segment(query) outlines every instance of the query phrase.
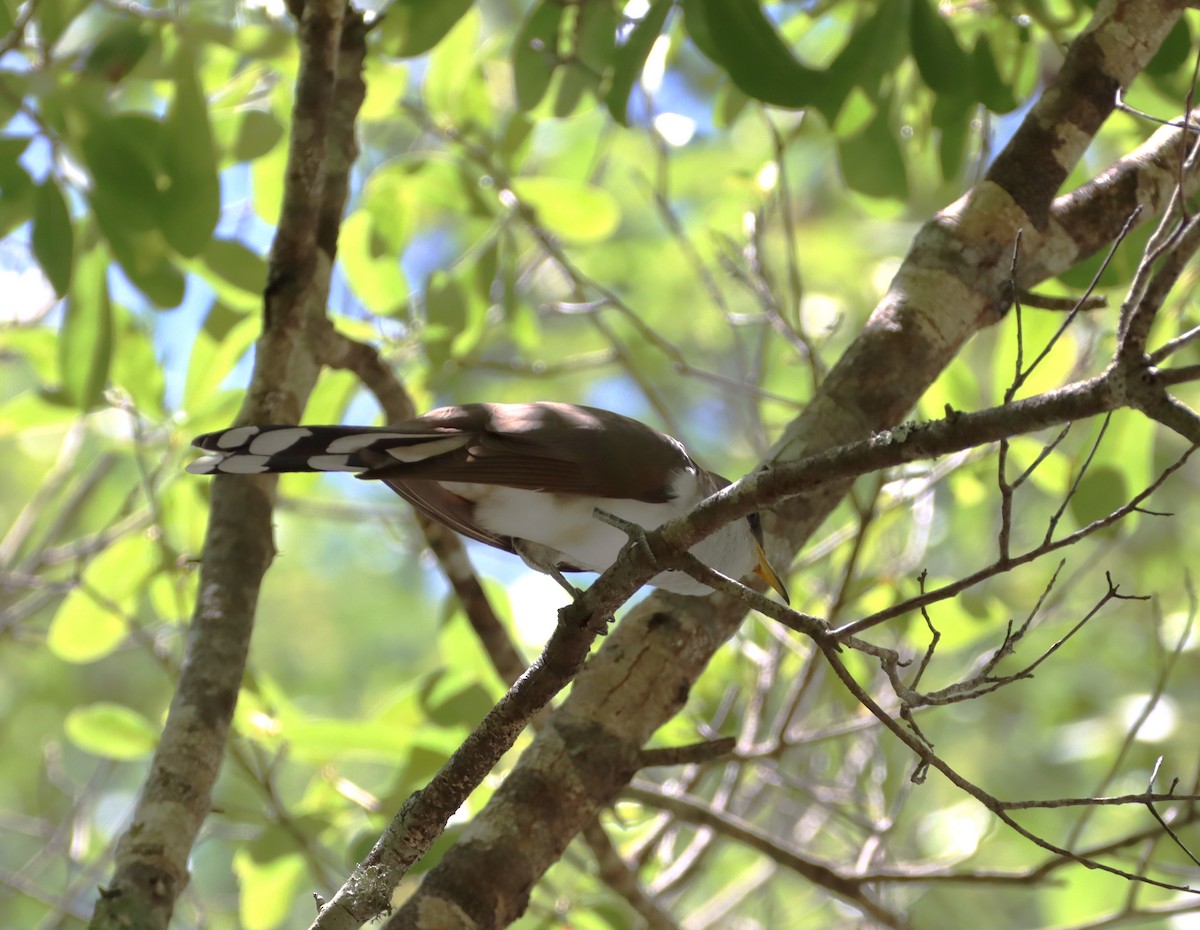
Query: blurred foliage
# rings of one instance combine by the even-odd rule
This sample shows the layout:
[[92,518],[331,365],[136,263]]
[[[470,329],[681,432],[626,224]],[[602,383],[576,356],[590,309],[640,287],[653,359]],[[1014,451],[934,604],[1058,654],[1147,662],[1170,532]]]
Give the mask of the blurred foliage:
[[[378,343],[422,408],[466,400],[560,399],[616,408],[680,435],[708,465],[732,475],[750,469],[811,393],[816,370],[836,359],[885,289],[919,223],[975,181],[1090,14],[1089,2],[874,0],[757,5],[749,0],[564,4],[553,0],[395,0],[372,35],[361,143],[329,310],[341,329]],[[190,436],[229,424],[246,381],[282,180],[296,51],[293,25],[278,2],[184,4],[0,1],[0,270],[6,287],[0,322],[0,822],[0,927],[76,926],[85,919],[133,800],[180,662],[206,517],[207,482],[181,473]],[[340,477],[290,476],[282,480],[276,544],[234,740],[176,925],[257,930],[308,923],[312,892],[334,889],[400,802],[435,770],[503,689],[394,496]],[[1178,474],[1142,512],[1075,548],[1013,663],[1050,647],[1103,596],[1105,569],[1124,592],[1154,599],[1113,602],[1030,680],[980,700],[920,714],[923,731],[968,776],[1006,799],[1142,791],[1156,756],[1164,756],[1162,783],[1195,777],[1186,709],[1200,699],[1193,637],[1142,730],[1124,742],[1188,624],[1187,554],[1198,552],[1195,468]],[[968,870],[1031,869],[1044,857],[938,777],[912,785],[913,761],[789,635],[753,619],[722,652],[658,741],[685,744],[713,731],[740,734],[740,762],[667,774],[776,838],[848,869],[921,864]],[[999,517],[995,456],[981,453],[861,481],[796,566],[791,585],[799,609],[846,620],[904,597],[968,573],[994,558]],[[605,821],[649,888],[690,926],[822,927],[850,922],[842,905],[750,848],[625,801]],[[924,928],[1077,925],[1120,909],[1128,888],[1117,878],[1069,867],[1052,884],[902,883],[884,897]],[[1049,557],[930,610],[942,638],[925,684],[950,684],[1031,612],[1055,568]],[[1067,530],[1107,512],[1147,484],[1181,449],[1135,414],[1116,415],[1061,520]],[[636,922],[627,904],[598,880],[584,850],[572,851],[536,890],[522,927],[623,927]],[[1014,315],[970,344],[924,399],[921,416],[997,403],[1012,374],[1017,321]],[[1099,425],[1077,424],[1017,496],[1013,546],[1036,545],[1089,456]],[[552,624],[558,590],[500,555],[472,549],[500,611],[531,656]],[[1195,18],[1189,13],[1127,98],[1142,110],[1174,117],[1187,93]],[[1113,346],[1113,313],[1081,317],[1040,369],[1029,390],[1047,389],[1101,365]],[[1142,809],[1031,813],[1024,821],[1058,841],[1077,828],[1085,846],[1152,826]],[[376,422],[378,409],[348,374],[326,373],[308,406],[310,422]],[[1117,114],[1092,147],[1074,185],[1142,141],[1154,127]],[[875,631],[881,643],[922,652],[929,630],[918,615]],[[1195,326],[1191,277],[1166,311],[1166,337]],[[1026,358],[1052,337],[1061,317],[1025,311]],[[1106,273],[1114,302],[1139,255],[1132,240]],[[1035,461],[1042,437],[1013,443],[1010,473]],[[1046,289],[1068,295],[1093,273],[1083,266]],[[1182,854],[1158,850],[1167,878],[1178,880]],[[465,816],[487,801],[494,779],[472,797]],[[864,682],[878,670],[849,656]],[[1117,855],[1130,868],[1144,846]]]

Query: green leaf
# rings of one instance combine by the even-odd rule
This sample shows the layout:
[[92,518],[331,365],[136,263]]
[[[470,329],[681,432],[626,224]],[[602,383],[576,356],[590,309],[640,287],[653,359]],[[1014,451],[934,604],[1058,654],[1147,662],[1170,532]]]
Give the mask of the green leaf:
[[936,93],[951,93],[960,89],[969,78],[969,62],[966,54],[959,45],[953,31],[929,0],[910,0],[911,20],[911,50],[922,79],[928,87]]
[[342,223],[338,257],[350,286],[356,296],[371,312],[382,315],[393,313],[407,300],[409,290],[396,253],[389,251],[379,254],[372,247],[372,217],[366,210],[357,210]]
[[281,735],[287,741],[292,758],[322,764],[335,760],[341,761],[349,757],[395,761],[410,749],[414,734],[396,726],[388,721],[373,719],[362,720],[307,717],[297,716],[282,723]]
[[538,221],[563,239],[580,244],[599,242],[610,236],[619,226],[622,211],[614,196],[601,188],[571,179],[544,177],[514,178],[513,187],[522,202],[535,210]]
[[618,16],[611,0],[591,0],[578,8],[574,40],[574,57],[596,77],[605,73],[611,65],[614,55]]
[[58,296],[64,296],[69,289],[73,262],[73,229],[68,208],[57,182],[50,176],[36,188],[34,195],[31,240],[33,252]]
[[232,147],[232,157],[239,162],[249,162],[261,157],[274,149],[284,137],[284,127],[273,113],[252,106],[243,112],[238,124],[237,134]]
[[471,8],[473,0],[394,0],[387,8],[382,25],[383,48],[388,54],[402,58],[412,57],[423,54],[433,48]]
[[89,4],[76,2],[72,0],[49,0],[38,4],[34,21],[37,25],[37,33],[42,47],[48,49],[52,48],[77,15],[88,8]]
[[157,120],[138,114],[125,114],[112,118],[90,119],[80,147],[94,184],[88,196],[99,227],[111,247],[113,255],[133,284],[160,308],[178,306],[184,294],[184,276],[171,261],[167,243],[159,229],[161,214],[159,181],[164,175],[162,164],[163,126]]
[[264,259],[239,241],[224,239],[211,239],[201,256],[204,263],[211,271],[236,288],[256,296],[261,295],[265,288],[267,273],[267,265]]
[[65,718],[64,729],[67,736],[78,748],[97,756],[124,761],[141,758],[151,753],[157,745],[158,729],[142,715],[123,705],[107,702],[98,702],[85,706],[72,709]]
[[443,118],[449,118],[461,128],[489,125],[492,117],[491,99],[486,87],[486,80],[480,64],[480,34],[482,19],[478,9],[470,9],[432,52],[421,86],[423,96],[431,113]]
[[113,255],[132,283],[143,292],[150,301],[162,308],[176,307],[182,301],[185,290],[185,277],[170,259],[170,253],[162,233],[155,229],[138,230],[125,224],[126,213],[122,209],[123,203],[97,188],[91,195],[91,204],[98,224],[112,250]]
[[435,368],[445,364],[449,360],[451,343],[465,328],[468,320],[469,300],[461,284],[446,272],[439,271],[431,275],[427,283],[424,302],[426,325],[422,340],[422,345],[429,360]]
[[420,691],[421,704],[431,724],[443,727],[470,726],[475,721],[482,719],[495,703],[495,699],[483,685],[470,673],[456,670],[440,670],[430,675],[422,684]]
[[233,870],[243,888],[254,889],[253,894],[244,894],[239,897],[240,925],[247,930],[276,930],[285,924],[291,910],[292,903],[310,880],[307,865],[303,856],[299,852],[279,857],[264,863],[256,862],[245,846],[237,849],[233,857]]
[[871,98],[878,98],[883,78],[892,74],[904,55],[906,46],[908,13],[906,5],[909,0],[891,0],[879,4],[874,14],[864,20],[855,28],[846,45],[825,72],[825,80],[816,86],[814,104],[829,122],[833,122],[845,100],[854,87],[858,87]]
[[[971,121],[971,105],[960,98],[952,98],[948,96],[939,96],[934,107],[934,123],[939,128],[938,153],[943,178],[948,181],[959,178],[967,148]],[[943,100],[953,101],[955,105],[947,107],[946,111],[939,115],[938,108]]]
[[140,114],[125,114],[117,117],[90,120],[81,144],[82,155],[94,182],[91,200],[103,200],[112,204],[116,225],[132,231],[157,230],[160,213],[158,179],[161,171],[162,125],[156,120]]
[[970,64],[971,79],[976,98],[993,113],[1002,114],[1010,112],[1018,105],[1012,89],[1004,80],[999,72],[988,36],[984,33],[978,39],[971,55]]
[[543,0],[533,6],[522,23],[514,40],[513,53],[513,73],[518,107],[527,111],[536,107],[546,93],[555,70],[559,64],[558,33],[565,6],[555,0]]
[[641,76],[647,58],[656,40],[662,31],[668,14],[673,6],[673,0],[654,0],[644,16],[630,32],[625,42],[616,52],[611,83],[605,98],[605,103],[614,119],[623,125],[628,125],[627,116],[628,101],[634,85]]
[[908,194],[907,174],[903,154],[888,117],[888,101],[882,102],[878,115],[864,131],[853,137],[839,141],[839,160],[845,180],[849,187],[871,197],[904,199]]
[[386,249],[394,257],[400,256],[410,241],[410,209],[408,204],[409,186],[405,178],[395,172],[377,172],[366,185],[362,207],[370,217],[370,228],[372,243],[372,255],[377,257]]
[[202,251],[211,237],[220,216],[220,191],[215,154],[206,101],[199,83],[190,44],[183,42],[179,47],[175,62],[175,95],[166,117],[162,142],[162,167],[168,183],[161,195],[159,224],[167,242],[182,255],[193,256]]
[[561,119],[575,112],[586,91],[598,89],[599,80],[595,73],[577,63],[571,62],[558,69],[553,108],[553,115]]
[[1186,19],[1181,17],[1168,33],[1154,56],[1144,69],[1147,74],[1158,76],[1168,75],[1180,68],[1191,54],[1192,44],[1189,25]]
[[137,318],[119,305],[114,307],[114,341],[119,350],[113,352],[110,379],[112,386],[128,394],[140,412],[147,416],[165,415],[163,404],[165,376],[161,358],[153,343],[151,334],[144,320]]
[[218,341],[208,333],[202,330],[193,343],[185,381],[184,404],[189,409],[198,408],[219,390],[221,384],[253,344],[261,329],[260,321],[255,317],[245,317]]
[[102,405],[103,392],[107,384],[112,357],[112,313],[107,280],[108,257],[103,249],[97,248],[80,258],[66,303],[58,346],[60,380],[64,393],[74,405],[85,411]]
[[755,0],[684,0],[685,23],[697,46],[725,69],[733,83],[750,96],[769,104],[794,109],[811,105],[817,98],[818,86],[823,78],[822,72],[808,67],[796,59]]
[[50,625],[47,635],[47,645],[51,652],[63,661],[80,664],[95,661],[108,655],[125,639],[128,625],[121,613],[108,604],[101,604],[81,588],[70,591],[59,607]]
[[83,62],[83,71],[116,83],[123,79],[145,55],[154,40],[149,23],[138,18],[129,18],[117,22],[95,44]]
[[1125,475],[1113,465],[1092,466],[1081,479],[1075,493],[1071,498],[1069,506],[1072,514],[1081,526],[1103,518],[1127,503],[1130,496]]
[[77,419],[78,413],[73,409],[52,401],[43,394],[33,390],[29,390],[16,394],[0,404],[0,436],[10,436],[25,431],[64,428]]
[[252,164],[252,176],[253,202],[256,214],[269,225],[277,225],[279,221],[287,159],[287,146],[278,145],[265,155],[254,160]]
[[13,183],[19,175],[28,179],[28,174],[19,164],[18,160],[28,147],[31,141],[30,137],[24,136],[2,136],[0,140],[0,187],[6,187]]
[[6,149],[11,151],[14,147],[4,143],[21,142],[20,149],[29,140],[0,139],[0,236],[6,235],[27,221],[32,214],[35,189],[34,183],[28,173],[15,159],[5,165]]

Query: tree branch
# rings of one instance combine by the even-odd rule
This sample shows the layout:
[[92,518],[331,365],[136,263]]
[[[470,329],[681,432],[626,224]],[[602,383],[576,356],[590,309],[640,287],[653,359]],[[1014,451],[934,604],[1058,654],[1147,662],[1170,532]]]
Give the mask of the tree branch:
[[[97,929],[166,928],[176,901],[188,881],[187,861],[201,824],[210,811],[212,789],[224,755],[226,741],[244,670],[260,582],[274,555],[271,522],[275,480],[267,477],[244,480],[214,480],[209,528],[202,557],[198,598],[187,641],[184,663],[163,732],[128,830],[116,845],[114,877],[101,892],[90,926]],[[322,212],[327,162],[326,140],[335,133],[353,137],[353,112],[349,126],[334,123],[334,87],[344,7],[340,0],[309,0],[300,23],[301,56],[281,220],[271,251],[264,305],[264,331],[259,341],[254,374],[238,422],[296,423],[317,376],[317,364],[310,347],[312,324],[323,315],[332,256],[318,251],[318,228]]]

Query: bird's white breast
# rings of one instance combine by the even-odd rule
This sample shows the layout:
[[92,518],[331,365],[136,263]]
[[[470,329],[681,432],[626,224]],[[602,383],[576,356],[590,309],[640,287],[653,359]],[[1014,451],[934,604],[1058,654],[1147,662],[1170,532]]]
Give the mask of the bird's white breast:
[[[564,561],[590,571],[602,572],[609,567],[629,539],[624,532],[594,517],[594,499],[493,485],[452,482],[442,482],[446,489],[474,502],[474,521],[494,534],[528,540],[561,553]],[[649,530],[690,511],[704,496],[694,471],[678,471],[672,480],[673,499],[663,503],[611,498],[599,502],[606,512]],[[742,577],[756,562],[754,540],[744,520],[739,520],[702,541],[691,551],[702,561],[732,578]],[[678,594],[707,594],[710,589],[682,573],[673,571],[657,575],[648,583]]]

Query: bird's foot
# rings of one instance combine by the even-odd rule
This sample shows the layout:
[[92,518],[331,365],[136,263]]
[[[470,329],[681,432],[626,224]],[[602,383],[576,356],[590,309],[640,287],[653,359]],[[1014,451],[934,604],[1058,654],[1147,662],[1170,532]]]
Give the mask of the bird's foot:
[[599,507],[595,507],[593,511],[594,518],[608,524],[621,531],[629,538],[630,544],[640,549],[652,565],[656,565],[657,561],[649,544],[644,528],[637,524],[626,520],[606,511]]

